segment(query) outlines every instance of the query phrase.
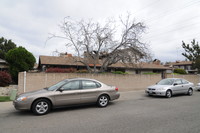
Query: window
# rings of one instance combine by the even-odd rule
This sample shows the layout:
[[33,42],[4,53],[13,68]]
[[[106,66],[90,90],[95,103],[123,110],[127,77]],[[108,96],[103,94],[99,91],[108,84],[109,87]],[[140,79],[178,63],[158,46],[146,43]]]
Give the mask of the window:
[[65,90],[78,90],[80,88],[79,85],[79,81],[71,81],[69,82],[63,86],[61,87]]
[[87,89],[98,88],[102,86],[100,84],[93,81],[83,80],[82,83],[82,87],[83,89]]
[[183,85],[184,84],[188,84],[188,81],[187,81],[183,79],[182,80]]
[[174,80],[172,79],[164,79],[160,81],[156,84],[161,85],[172,85]]
[[181,79],[176,79],[175,82],[176,83],[179,85],[183,83],[182,82]]
[[50,91],[51,91],[55,90],[59,88],[66,83],[66,81],[62,81],[58,83],[48,88],[46,88]]
[[101,84],[96,82],[97,89],[98,88],[102,87],[101,86]]
[[191,66],[187,66],[187,70],[192,70],[192,67]]

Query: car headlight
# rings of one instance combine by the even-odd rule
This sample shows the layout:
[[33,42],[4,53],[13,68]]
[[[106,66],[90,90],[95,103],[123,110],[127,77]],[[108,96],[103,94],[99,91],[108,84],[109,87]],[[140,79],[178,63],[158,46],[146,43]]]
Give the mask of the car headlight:
[[17,101],[24,101],[28,98],[24,96],[20,97],[19,98],[18,96]]

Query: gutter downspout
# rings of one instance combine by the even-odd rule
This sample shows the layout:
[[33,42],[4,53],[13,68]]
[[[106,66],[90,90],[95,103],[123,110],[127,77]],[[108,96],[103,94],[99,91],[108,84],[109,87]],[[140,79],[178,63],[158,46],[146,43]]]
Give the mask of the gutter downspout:
[[23,91],[25,94],[26,90],[26,71],[24,71],[24,82]]

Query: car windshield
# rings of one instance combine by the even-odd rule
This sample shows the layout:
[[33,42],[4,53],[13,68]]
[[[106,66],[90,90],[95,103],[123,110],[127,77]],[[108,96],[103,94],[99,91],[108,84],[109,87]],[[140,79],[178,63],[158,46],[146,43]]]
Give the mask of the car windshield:
[[173,79],[164,79],[160,81],[156,84],[159,85],[171,85],[175,82],[174,81]]
[[60,87],[66,83],[66,81],[62,81],[60,82],[59,82],[56,84],[48,88],[47,89],[47,90],[52,91],[56,90]]

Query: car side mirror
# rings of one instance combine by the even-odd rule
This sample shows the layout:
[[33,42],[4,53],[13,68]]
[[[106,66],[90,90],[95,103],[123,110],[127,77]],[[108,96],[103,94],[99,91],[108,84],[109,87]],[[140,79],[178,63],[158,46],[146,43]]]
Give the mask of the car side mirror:
[[61,93],[62,92],[64,91],[64,88],[62,87],[58,89]]
[[174,86],[179,85],[176,83],[174,83]]

